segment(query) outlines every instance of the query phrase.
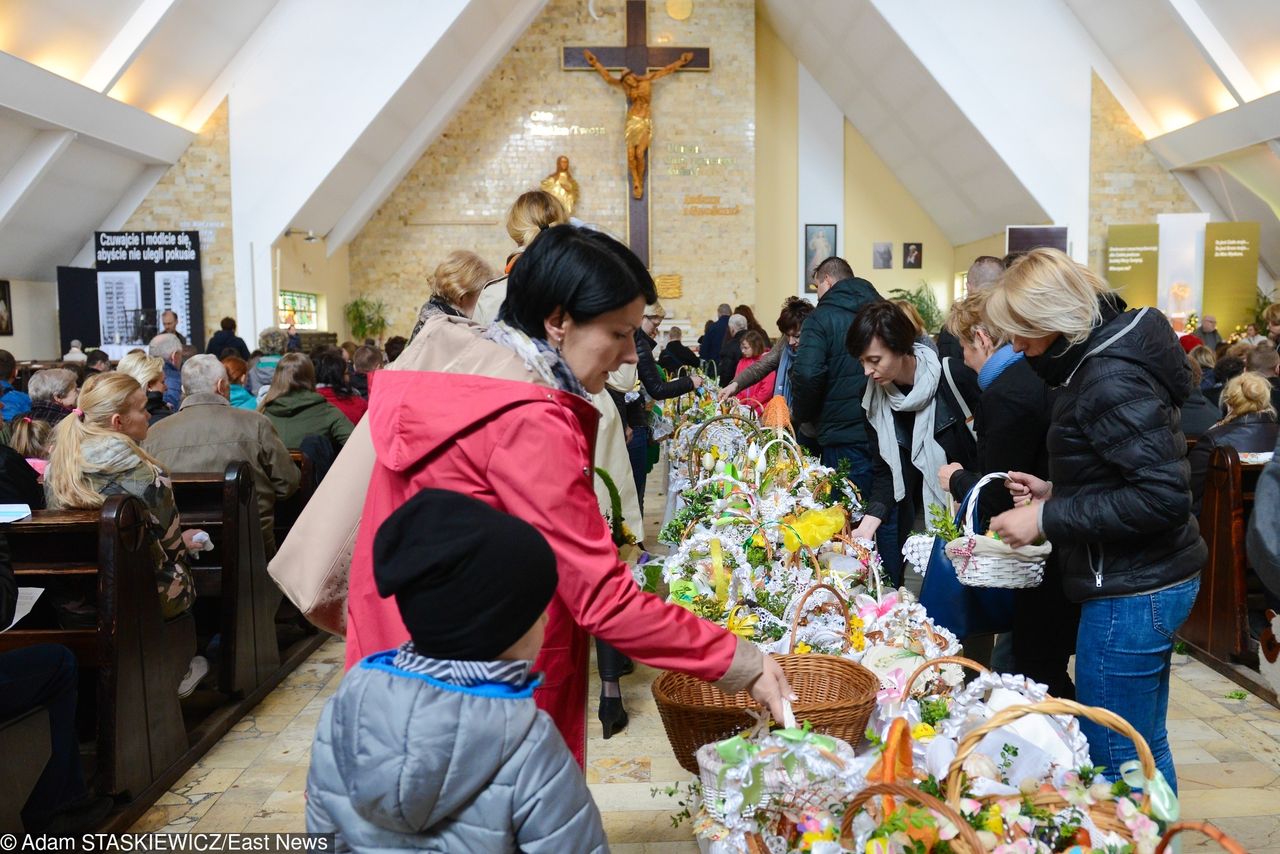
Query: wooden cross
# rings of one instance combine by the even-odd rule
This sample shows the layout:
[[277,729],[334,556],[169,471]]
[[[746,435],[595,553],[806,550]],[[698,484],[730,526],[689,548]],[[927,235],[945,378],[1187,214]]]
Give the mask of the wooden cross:
[[[677,61],[685,52],[693,54],[693,59],[679,70],[710,70],[710,49],[682,47],[649,47],[647,39],[647,0],[627,0],[626,9],[626,46],[586,46],[564,47],[562,64],[563,70],[592,70],[584,55],[584,50],[591,50],[603,66],[611,70],[629,70],[639,76]],[[643,190],[641,198],[637,199],[628,191],[628,242],[633,251],[647,267],[649,263],[649,217],[648,192],[649,180],[648,157],[646,153]]]

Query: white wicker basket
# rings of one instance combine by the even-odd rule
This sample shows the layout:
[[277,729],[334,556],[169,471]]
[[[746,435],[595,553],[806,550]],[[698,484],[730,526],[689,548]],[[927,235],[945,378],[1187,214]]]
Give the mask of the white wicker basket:
[[962,584],[974,587],[1018,589],[1037,587],[1043,579],[1045,561],[1052,549],[1047,541],[1040,545],[1027,545],[1016,549],[997,539],[980,534],[974,529],[979,495],[982,488],[994,479],[1005,480],[1009,476],[1004,472],[995,472],[982,477],[965,499],[963,536],[946,544],[945,549],[955,568],[957,578]]

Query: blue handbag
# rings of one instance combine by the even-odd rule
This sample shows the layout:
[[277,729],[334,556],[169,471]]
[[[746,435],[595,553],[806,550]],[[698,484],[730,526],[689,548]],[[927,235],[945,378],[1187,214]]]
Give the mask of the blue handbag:
[[[958,580],[953,563],[944,550],[945,544],[941,538],[935,536],[919,599],[934,622],[950,630],[962,641],[967,637],[1006,632],[1013,629],[1014,591],[1009,589],[972,587],[963,584]],[[977,500],[971,491],[961,503],[954,522],[958,529],[962,526],[964,509],[970,500]]]

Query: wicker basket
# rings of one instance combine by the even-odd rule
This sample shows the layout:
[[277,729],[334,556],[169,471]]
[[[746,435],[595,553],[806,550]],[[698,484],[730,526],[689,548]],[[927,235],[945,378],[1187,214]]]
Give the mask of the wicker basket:
[[841,833],[841,844],[847,847],[852,844],[852,822],[861,808],[874,797],[880,796],[889,801],[895,798],[913,802],[943,816],[953,823],[959,832],[957,837],[949,841],[950,849],[957,854],[983,854],[986,850],[973,828],[960,814],[958,809],[910,785],[894,782],[872,784],[859,793],[847,807],[842,820]]
[[[940,667],[947,664],[954,664],[972,670],[977,673],[982,674],[990,672],[988,668],[980,663],[968,658],[960,656],[944,656],[923,662],[905,681],[903,692],[905,696],[910,696],[912,688],[917,679],[926,672],[936,667]],[[952,687],[945,685],[929,695],[934,697],[949,696],[952,691]]]
[[[799,699],[793,704],[796,720],[810,722],[814,730],[842,740],[854,748],[862,741],[880,682],[870,671],[855,663],[832,655],[773,655]],[[667,735],[679,764],[694,775],[699,773],[695,752],[703,745],[728,738],[750,728],[756,721],[746,710],[758,707],[747,692],[728,695],[709,683],[685,674],[667,672],[659,676],[651,686]]]
[[1155,851],[1155,854],[1164,854],[1175,836],[1184,831],[1193,830],[1211,838],[1230,854],[1248,854],[1244,846],[1218,828],[1205,822],[1195,821],[1186,821],[1172,824],[1166,831]]
[[[819,590],[825,591],[835,598],[844,619],[844,629],[842,633],[841,653],[847,653],[851,648],[850,628],[850,617],[847,601],[835,587],[819,581],[803,593],[796,603],[794,612],[791,619],[789,647],[788,654],[794,654],[801,620],[805,614],[804,608],[811,596]],[[821,579],[822,575],[821,567],[817,565],[815,557],[816,578]],[[797,558],[801,552],[795,552],[791,558]],[[795,564],[798,568],[799,562],[798,558]]]
[[721,414],[700,423],[697,428],[690,444],[690,457],[688,463],[688,470],[690,483],[697,484],[701,476],[701,452],[699,448],[699,444],[706,430],[710,425],[722,422],[735,421],[742,425],[740,429],[747,444],[759,434],[758,425],[750,419],[737,414]]
[[1007,472],[995,472],[982,477],[965,498],[963,536],[946,544],[945,550],[954,565],[957,579],[964,585],[975,587],[1017,589],[1038,587],[1043,579],[1045,561],[1051,550],[1050,544],[1028,545],[1015,549],[1000,540],[979,535],[975,529],[978,498],[982,488],[994,479],[1007,479]]
[[[1154,778],[1156,771],[1155,762],[1147,742],[1125,719],[1103,708],[1085,706],[1070,700],[1049,699],[1038,703],[1010,707],[997,713],[984,723],[966,734],[960,742],[947,774],[945,787],[948,805],[958,808],[962,795],[962,765],[986,735],[1023,717],[1034,714],[1057,715],[1072,715],[1086,718],[1097,724],[1129,737],[1135,743],[1144,779]],[[1106,801],[1089,807],[1089,815],[1100,830],[1115,833],[1127,841],[1131,841],[1130,832],[1115,814],[1115,801]],[[1031,799],[1034,804],[1056,813],[1068,808],[1068,803],[1056,792],[1034,794]],[[1150,807],[1150,794],[1144,790],[1141,805],[1145,809]],[[982,801],[1001,800],[998,796],[977,799]]]

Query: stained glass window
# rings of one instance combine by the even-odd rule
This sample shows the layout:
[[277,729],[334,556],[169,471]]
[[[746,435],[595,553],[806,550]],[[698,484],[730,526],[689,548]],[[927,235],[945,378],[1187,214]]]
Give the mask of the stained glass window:
[[300,330],[318,330],[318,296],[312,293],[288,291],[282,290],[279,294],[278,304],[279,324],[285,327],[291,324]]

